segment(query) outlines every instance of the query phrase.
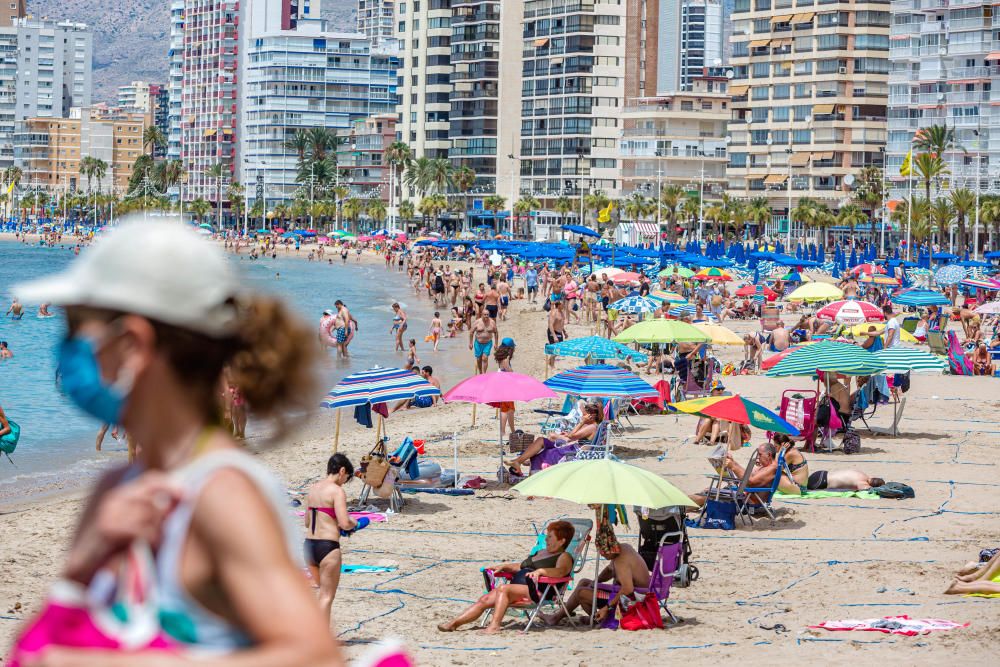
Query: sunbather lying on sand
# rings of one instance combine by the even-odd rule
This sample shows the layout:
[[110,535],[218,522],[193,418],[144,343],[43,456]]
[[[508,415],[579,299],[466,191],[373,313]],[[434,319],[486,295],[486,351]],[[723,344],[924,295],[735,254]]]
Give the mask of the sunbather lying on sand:
[[959,571],[952,583],[944,593],[949,594],[975,594],[1000,595],[1000,553],[993,556],[987,563],[971,563]]
[[863,472],[854,470],[825,471],[821,470],[809,474],[807,490],[853,490],[862,491],[882,486],[886,483],[882,478],[872,477]]

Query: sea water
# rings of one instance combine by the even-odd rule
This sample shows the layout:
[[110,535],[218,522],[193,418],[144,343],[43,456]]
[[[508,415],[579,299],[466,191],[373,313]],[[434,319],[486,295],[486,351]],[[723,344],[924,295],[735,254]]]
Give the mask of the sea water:
[[[0,340],[6,340],[15,357],[0,363],[0,408],[23,429],[12,463],[0,457],[0,502],[10,502],[30,493],[60,488],[73,481],[89,481],[102,469],[121,461],[123,446],[106,434],[102,452],[95,452],[95,440],[100,424],[73,406],[55,387],[55,350],[66,328],[59,309],[53,308],[56,317],[38,318],[36,304],[25,304],[25,316],[19,321],[0,316]],[[333,309],[334,301],[341,298],[359,322],[359,330],[349,348],[351,358],[339,361],[331,350],[323,374],[330,388],[346,374],[375,366],[398,366],[406,362],[403,353],[393,352],[391,303],[401,302],[410,322],[404,339],[416,338],[423,363],[434,363],[436,375],[447,375],[450,355],[432,358],[422,340],[432,316],[425,297],[417,297],[402,272],[387,271],[381,263],[356,263],[353,253],[345,266],[338,256],[311,262],[279,250],[278,257],[252,260],[245,255],[229,255],[246,286],[277,295],[317,329],[323,309]],[[73,260],[72,245],[45,247],[0,241],[0,313],[7,312],[12,284],[60,271]]]

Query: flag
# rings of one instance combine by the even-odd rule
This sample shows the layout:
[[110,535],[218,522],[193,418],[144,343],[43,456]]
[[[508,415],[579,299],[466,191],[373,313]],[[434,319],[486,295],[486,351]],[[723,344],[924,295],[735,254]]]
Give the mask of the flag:
[[899,172],[901,176],[910,176],[912,172],[912,148],[905,156]]
[[8,186],[6,194],[9,196],[12,192],[16,184],[12,181]]
[[603,223],[610,222],[610,214],[613,207],[613,202],[609,202],[606,208],[600,210],[599,212],[598,221]]

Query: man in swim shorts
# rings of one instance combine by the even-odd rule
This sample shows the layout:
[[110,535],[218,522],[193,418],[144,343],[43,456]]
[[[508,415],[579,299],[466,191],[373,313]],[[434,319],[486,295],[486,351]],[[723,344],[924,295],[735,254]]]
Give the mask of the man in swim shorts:
[[494,343],[498,342],[498,331],[494,319],[484,312],[474,322],[470,330],[469,347],[474,353],[477,373],[483,373],[487,371],[489,359]]

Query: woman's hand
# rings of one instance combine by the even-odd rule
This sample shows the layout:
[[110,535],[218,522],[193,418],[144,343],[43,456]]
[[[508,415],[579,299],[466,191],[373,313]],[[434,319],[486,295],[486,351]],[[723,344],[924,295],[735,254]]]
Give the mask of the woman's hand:
[[65,572],[67,577],[84,583],[88,582],[95,571],[112,555],[137,540],[143,540],[154,546],[159,542],[163,520],[175,506],[180,497],[180,490],[165,474],[158,472],[147,472],[137,479],[111,489],[98,499],[93,511],[93,520],[84,523],[70,552]]
[[610,607],[611,606],[605,606],[598,609],[595,615],[595,620],[599,621],[603,621],[607,617]]
[[526,577],[532,580],[537,584],[539,577],[545,576],[543,570],[544,569],[538,569],[527,573]]

